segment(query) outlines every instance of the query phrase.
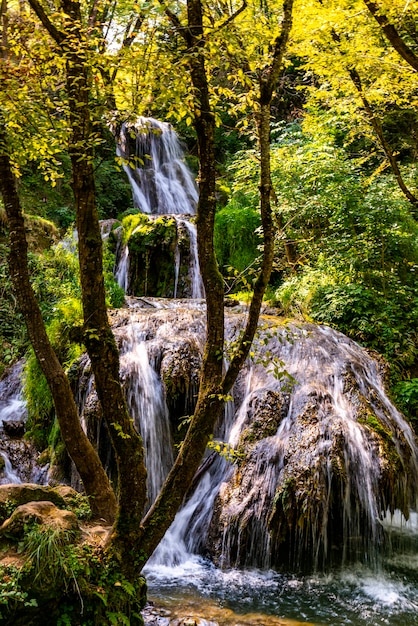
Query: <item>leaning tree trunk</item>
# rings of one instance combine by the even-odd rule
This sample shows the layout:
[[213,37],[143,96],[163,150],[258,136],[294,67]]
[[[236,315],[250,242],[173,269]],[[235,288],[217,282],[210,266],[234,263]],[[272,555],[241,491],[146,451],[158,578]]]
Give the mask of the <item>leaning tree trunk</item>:
[[62,437],[68,453],[75,464],[79,473],[90,502],[92,512],[96,516],[110,522],[114,520],[116,512],[116,500],[108,479],[97,453],[82,429],[70,384],[49,340],[38,303],[34,294],[30,281],[27,259],[27,245],[23,214],[20,205],[16,187],[16,182],[12,173],[10,161],[7,151],[7,139],[4,125],[0,119],[0,185],[10,230],[9,240],[10,244],[9,267],[15,293],[26,324],[30,340],[51,392]]
[[132,550],[146,503],[146,475],[142,439],[136,430],[129,414],[120,379],[119,354],[108,318],[103,273],[102,241],[95,195],[93,129],[90,113],[89,95],[91,88],[91,80],[86,58],[87,42],[83,40],[80,28],[81,20],[80,4],[69,0],[64,0],[63,7],[70,19],[71,33],[62,43],[66,59],[67,86],[72,134],[69,148],[73,175],[73,189],[76,206],[76,217],[84,320],[83,337],[91,362],[97,391],[115,454],[118,470],[118,512],[114,530],[114,543],[121,553],[121,564],[129,569],[130,563],[125,557],[125,552]]
[[65,57],[70,129],[72,133],[69,147],[73,177],[73,189],[75,200],[83,311],[83,340],[90,358],[97,392],[115,455],[118,471],[118,510],[110,545],[112,553],[120,562],[121,568],[130,579],[132,572],[132,551],[135,547],[138,530],[146,503],[146,473],[142,440],[135,427],[129,414],[120,379],[119,368],[119,354],[107,314],[104,282],[102,241],[95,195],[94,162],[94,126],[91,118],[89,97],[91,90],[91,77],[88,62],[89,43],[83,36],[81,9],[77,1],[63,0],[62,6],[66,20],[61,30],[53,24],[38,0],[30,0],[31,6],[51,36],[60,47]]

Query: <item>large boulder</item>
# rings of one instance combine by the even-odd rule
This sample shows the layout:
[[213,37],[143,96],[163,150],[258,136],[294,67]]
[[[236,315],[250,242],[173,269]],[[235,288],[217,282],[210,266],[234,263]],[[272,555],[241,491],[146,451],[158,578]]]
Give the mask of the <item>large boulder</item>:
[[[67,506],[65,497],[59,492],[61,491],[49,486],[42,486],[29,483],[23,483],[21,484],[12,484],[0,485],[0,525],[6,520],[17,507],[28,503],[42,501],[49,501],[63,509]],[[66,494],[68,498],[68,490]]]
[[290,330],[268,328],[267,353],[261,344],[258,359],[265,369],[256,364],[244,377],[247,381],[247,395],[237,413],[232,438],[239,454],[233,470],[224,478],[215,501],[206,549],[214,561],[225,566],[254,566],[304,570],[358,560],[374,561],[385,542],[383,518],[399,509],[408,520],[410,509],[416,505],[418,466],[417,442],[410,426],[391,403],[385,393],[381,364],[369,356],[367,352],[341,334],[326,328],[304,325]]
[[60,509],[49,501],[36,501],[18,506],[0,528],[0,537],[6,537],[18,541],[22,540],[28,528],[31,524],[36,524],[47,528],[64,537],[67,535],[73,539],[80,531],[77,518],[73,512],[66,510]]

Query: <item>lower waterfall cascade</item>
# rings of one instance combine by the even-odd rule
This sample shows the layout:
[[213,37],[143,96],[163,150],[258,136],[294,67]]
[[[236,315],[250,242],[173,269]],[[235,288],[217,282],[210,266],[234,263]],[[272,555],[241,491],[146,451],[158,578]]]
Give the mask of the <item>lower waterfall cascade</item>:
[[[233,464],[214,452],[209,452],[200,472],[196,487],[168,533],[175,541],[167,537],[153,557],[154,563],[179,563],[190,553],[204,554],[223,567],[287,567],[300,570],[309,562],[312,569],[359,560],[361,554],[366,564],[375,565],[385,542],[385,518],[399,509],[407,520],[410,510],[416,508],[418,477],[418,449],[413,431],[387,397],[378,363],[353,341],[331,328],[309,324],[281,324],[265,315],[253,350],[258,358],[247,363],[233,390],[233,401],[229,402],[215,435],[238,452]],[[205,331],[203,306],[184,301],[137,300],[130,297],[130,308],[114,312],[114,332],[121,350],[121,369],[128,401],[136,424],[143,435],[150,472],[150,503],[158,491],[175,457],[175,437],[184,415],[192,414]],[[79,390],[77,395],[82,406],[96,406],[94,386],[89,378],[81,373],[85,391]],[[242,325],[244,316],[237,312],[227,314],[228,340],[233,341]]]
[[[177,605],[203,603],[215,620],[218,603],[231,608],[231,622],[224,616],[220,624],[273,624],[278,605],[291,616],[305,615],[310,624],[344,624],[342,614],[352,614],[353,625],[366,622],[354,620],[359,608],[348,608],[354,593],[369,624],[414,624],[418,599],[412,583],[399,582],[415,575],[418,528],[416,509],[418,469],[418,450],[412,429],[385,394],[383,366],[356,343],[328,327],[302,323],[283,324],[277,318],[263,315],[254,348],[255,358],[249,361],[238,379],[215,436],[235,449],[238,456],[231,462],[209,449],[191,493],[145,569],[152,598],[175,599]],[[205,328],[204,304],[197,301],[126,298],[128,307],[112,313],[113,327],[121,352],[121,369],[127,394],[137,426],[145,436],[147,462],[158,469],[149,484],[150,500],[154,497],[174,457],[181,420],[193,411]],[[89,409],[97,403],[85,358],[78,397]],[[227,313],[227,339],[232,342],[242,326],[244,315],[236,309]],[[239,623],[235,614],[246,612],[245,607],[272,615],[271,622],[250,617]],[[334,606],[324,606],[330,592],[339,597]],[[319,602],[311,602],[313,592]],[[104,436],[98,429],[93,436]],[[391,621],[380,621],[388,614]]]

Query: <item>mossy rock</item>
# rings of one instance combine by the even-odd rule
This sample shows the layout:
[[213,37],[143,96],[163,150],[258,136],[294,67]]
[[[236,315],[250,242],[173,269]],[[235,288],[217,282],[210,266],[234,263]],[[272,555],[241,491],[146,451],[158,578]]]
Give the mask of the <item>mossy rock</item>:
[[49,501],[36,501],[20,505],[16,508],[8,519],[4,522],[0,528],[0,538],[6,537],[10,540],[14,541],[18,541],[22,540],[29,526],[34,523],[48,528],[63,536],[69,535],[73,538],[80,534],[80,530],[76,516],[71,511],[60,509]]
[[128,241],[130,263],[129,280],[129,291],[131,295],[142,296],[173,297],[175,289],[175,253],[177,237],[176,221],[172,218],[163,216],[156,219],[148,218],[147,223],[143,221],[135,228]]
[[53,223],[43,218],[36,216],[25,215],[25,223],[28,245],[31,250],[35,252],[41,252],[44,250],[48,249],[55,243],[59,241],[60,235],[58,229]]
[[10,515],[15,509],[21,505],[31,502],[35,502],[48,500],[57,506],[63,509],[67,506],[65,498],[59,492],[59,490],[49,486],[41,486],[29,483],[24,483],[20,484],[12,484],[0,485],[0,523],[2,524]]

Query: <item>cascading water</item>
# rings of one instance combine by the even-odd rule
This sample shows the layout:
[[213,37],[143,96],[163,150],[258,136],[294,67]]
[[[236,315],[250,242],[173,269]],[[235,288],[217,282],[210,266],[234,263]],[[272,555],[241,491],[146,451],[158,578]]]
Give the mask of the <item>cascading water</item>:
[[[197,189],[191,173],[184,162],[184,151],[175,132],[170,125],[153,119],[140,117],[135,124],[123,123],[117,134],[117,152],[131,184],[134,206],[157,223],[158,216],[171,216],[174,220],[175,236],[174,249],[169,252],[170,245],[165,241],[160,242],[165,251],[157,253],[159,257],[171,256],[173,276],[169,280],[165,274],[159,282],[172,281],[172,286],[166,288],[163,296],[200,298],[205,297],[198,264],[196,228],[189,218],[195,214],[198,197]],[[122,243],[122,237],[118,244],[115,276],[120,286],[130,295],[161,295],[153,292],[148,293],[149,285],[147,280],[143,281],[140,287],[135,286],[130,278],[130,241]],[[187,265],[189,286],[180,288],[179,274],[182,263]],[[147,252],[141,264],[151,264],[150,272],[156,272],[156,266],[160,266],[160,259],[149,259]],[[143,227],[143,223],[130,234],[135,236]],[[153,243],[154,248],[156,244],[154,236]],[[184,246],[187,240],[187,252]]]
[[39,466],[36,451],[30,443],[22,439],[25,429],[25,424],[27,416],[26,405],[22,397],[21,383],[22,363],[20,362],[11,368],[0,382],[0,456],[2,460],[0,467],[0,484],[19,483],[26,481],[42,484],[46,483],[48,466]]
[[135,123],[123,123],[118,134],[117,154],[119,158],[131,184],[134,207],[140,209],[143,213],[165,215],[170,214],[183,214],[194,215],[198,198],[197,190],[190,172],[184,162],[184,151],[177,135],[170,124],[150,118],[139,117]]
[[[196,479],[194,489],[147,566],[148,582],[160,595],[165,587],[195,584],[197,596],[208,588],[221,597],[225,587],[241,608],[245,605],[245,591],[253,586],[252,607],[261,584],[267,597],[285,594],[303,617],[310,617],[311,586],[318,597],[325,597],[327,588],[344,589],[343,594],[352,595],[354,587],[350,573],[326,580],[287,579],[276,574],[242,575],[236,570],[214,570],[211,561],[225,568],[250,567],[303,570],[360,562],[375,568],[388,555],[400,528],[390,520],[400,518],[402,528],[408,527],[409,509],[416,506],[418,475],[416,441],[409,426],[387,398],[377,364],[358,345],[330,329],[308,325],[286,328],[269,323],[267,347],[263,338],[256,347],[257,361],[246,366],[234,388],[234,403],[229,403],[217,436],[240,452],[234,465],[212,452],[204,461]],[[204,335],[204,316],[194,307],[184,309],[147,298],[141,302],[149,308],[146,315],[136,309],[136,300],[127,298],[132,310],[118,313],[115,328],[121,350],[122,371],[133,416],[144,437],[151,478],[148,485],[151,503],[175,456],[174,441],[184,415],[192,414]],[[120,154],[127,161],[145,162],[143,167],[126,169],[132,184],[135,205],[157,222],[174,198],[167,195],[172,183],[165,181],[159,195],[155,184],[165,173],[167,139],[175,137],[164,124],[140,121],[138,127],[123,127]],[[366,613],[385,588],[390,588],[391,606],[384,606],[376,624],[396,610],[409,618],[417,605],[417,597],[386,579],[377,580],[361,569],[357,592]],[[179,246],[180,234],[187,230],[190,249],[196,247],[195,231],[182,214],[194,214],[194,206],[178,206],[170,207],[176,231],[171,296],[184,295],[179,289],[183,249]],[[120,246],[116,276],[128,294],[134,293],[128,248]],[[338,614],[347,616],[351,610],[344,600],[331,616],[328,608],[314,608],[322,623],[340,624]],[[193,286],[188,295],[199,299],[203,295],[197,264],[189,262],[188,279]],[[229,316],[229,338],[232,342],[242,322],[237,316]],[[145,227],[142,221],[133,230],[130,237],[138,250],[142,244],[134,238]],[[277,613],[276,603],[264,600],[269,612]],[[147,253],[140,262],[156,271]],[[401,601],[408,605],[404,613],[398,609]],[[238,624],[223,617],[221,623]],[[374,623],[368,614],[367,623]]]
[[[197,474],[192,492],[145,569],[152,594],[157,594],[159,603],[166,590],[182,604],[191,585],[196,596],[212,595],[238,612],[246,612],[246,608],[328,624],[376,624],[412,624],[418,605],[418,595],[396,575],[397,562],[392,547],[402,545],[403,554],[417,544],[414,522],[418,479],[418,451],[412,430],[386,396],[380,365],[355,343],[333,329],[306,324],[282,326],[265,315],[254,347],[255,357],[242,371],[233,391],[234,401],[229,403],[216,435],[237,450],[234,464],[210,451]],[[132,412],[145,440],[147,461],[156,480],[149,487],[151,502],[175,455],[175,445],[185,417],[193,412],[205,329],[204,311],[194,303],[128,298],[129,307],[112,313],[114,332],[121,350],[122,373]],[[221,624],[276,624],[273,617],[237,619],[235,612],[218,619]],[[227,314],[227,338],[233,342],[243,322],[244,314]],[[300,576],[273,573],[269,568],[285,571],[313,570],[330,567],[328,575]],[[392,573],[370,573],[388,562]],[[244,568],[256,566],[264,571],[249,573]],[[329,592],[336,596],[331,608],[327,602]]]
[[[379,365],[359,346],[334,330],[307,324],[285,326],[265,315],[254,348],[255,358],[245,366],[233,390],[234,400],[228,403],[216,436],[237,451],[233,464],[212,450],[205,458],[186,501],[146,568],[149,590],[161,605],[168,594],[181,607],[199,604],[222,625],[299,623],[410,626],[418,624],[417,559],[418,530],[416,508],[418,477],[418,451],[412,429],[387,398]],[[114,332],[120,348],[122,377],[132,416],[144,439],[149,476],[148,489],[151,504],[171,466],[188,417],[193,413],[205,334],[204,303],[127,298],[127,307],[111,313]],[[171,174],[177,169],[166,164],[165,151],[181,161],[180,153],[173,147],[170,127],[149,121],[147,132],[125,126],[119,154],[127,161],[144,161],[144,179],[135,178],[131,167],[127,170],[133,184],[135,203],[145,197],[141,210],[149,214],[162,197],[156,220],[177,197]],[[111,473],[112,459],[86,355],[82,357],[76,396],[84,426],[95,441],[106,466]],[[233,342],[243,323],[244,315],[236,311],[227,315],[227,340]],[[119,281],[129,293],[129,256],[127,248],[118,265]],[[16,415],[22,400],[12,394],[0,408],[3,416]],[[182,215],[195,212],[175,205],[176,233],[192,228]],[[196,298],[203,296],[196,262],[188,276]],[[6,476],[20,480],[8,451],[1,449]],[[178,295],[182,249],[177,245],[178,268],[173,270],[173,295]],[[329,567],[327,574],[298,575],[298,571],[316,571]],[[186,185],[187,202],[196,194]],[[196,246],[193,228],[188,239]],[[163,191],[156,193],[164,175]],[[376,574],[377,565],[389,566]],[[157,164],[157,175],[149,165]]]
[[8,484],[13,483],[18,484],[22,482],[20,478],[13,468],[8,455],[4,452],[0,452],[0,456],[1,456],[4,462],[4,468],[3,472],[4,476],[0,478],[0,484]]
[[[225,567],[255,567],[294,570],[319,568],[358,561],[374,567],[389,548],[387,525],[392,512],[401,511],[405,524],[411,508],[415,508],[418,479],[418,451],[412,430],[386,396],[378,364],[359,346],[336,331],[308,324],[281,326],[265,315],[254,350],[257,358],[244,369],[233,391],[234,401],[229,403],[217,435],[238,451],[236,463],[232,464],[212,451],[205,460],[196,478],[194,489],[149,564],[149,572],[186,563],[204,556]],[[206,322],[203,311],[193,306],[185,307],[185,302],[137,301],[131,297],[128,308],[114,313],[114,331],[121,349],[122,372],[131,409],[145,440],[147,458],[156,482],[149,485],[152,500],[175,455],[174,441],[184,416],[192,413]],[[227,314],[228,338],[233,341],[245,317],[240,314]]]

